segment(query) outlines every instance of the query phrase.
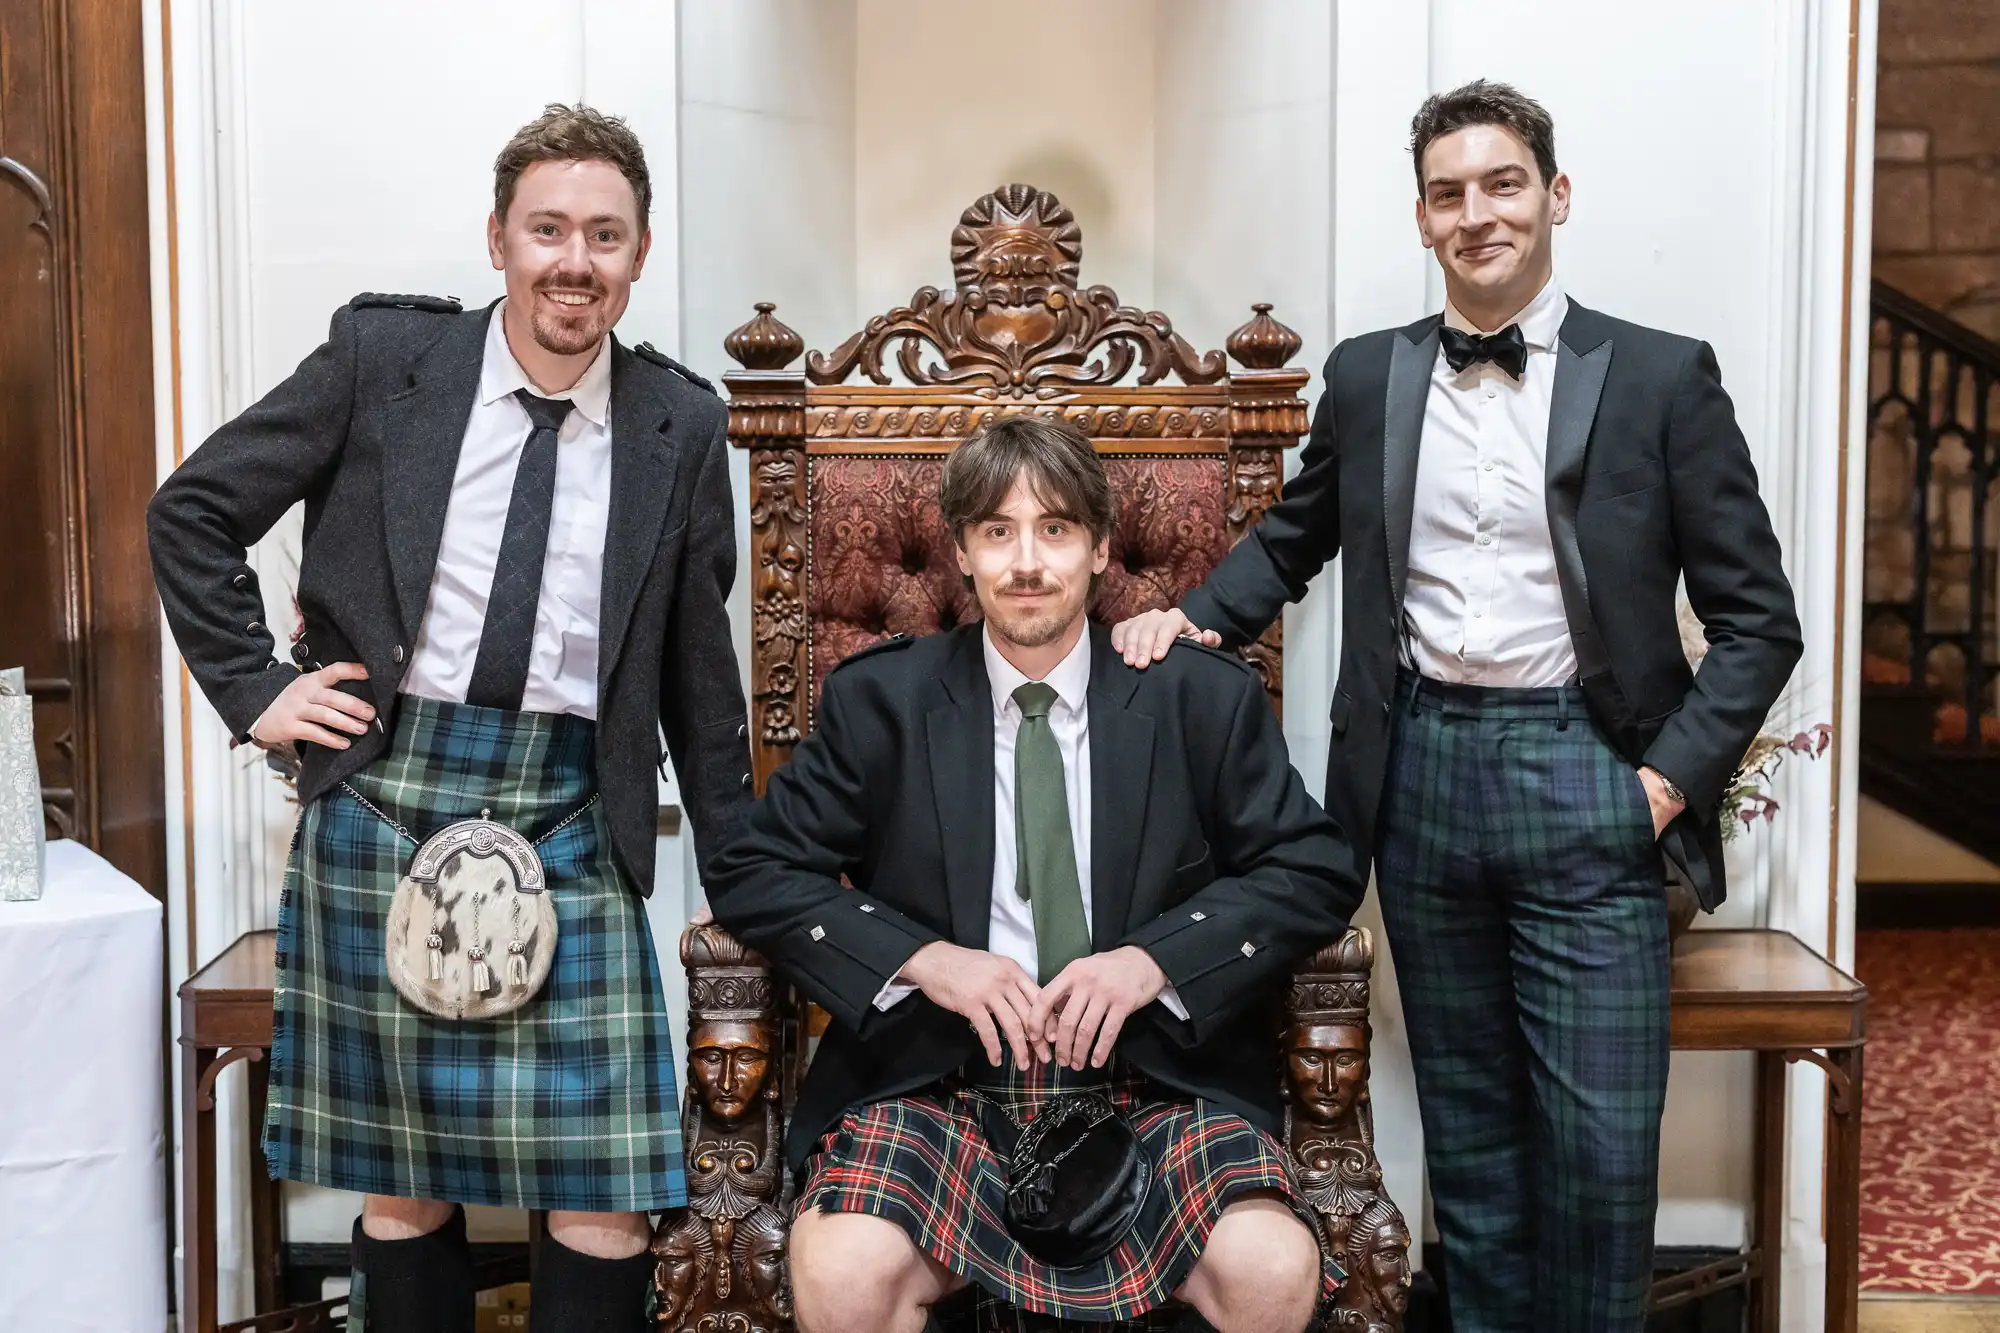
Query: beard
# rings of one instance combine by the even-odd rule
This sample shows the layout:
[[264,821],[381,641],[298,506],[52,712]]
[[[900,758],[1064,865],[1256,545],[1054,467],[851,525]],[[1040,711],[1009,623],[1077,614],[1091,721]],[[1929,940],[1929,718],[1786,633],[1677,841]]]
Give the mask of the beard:
[[538,300],[531,307],[531,333],[538,345],[556,355],[573,356],[588,352],[601,341],[606,331],[606,289],[592,274],[576,277],[555,273],[535,286],[537,294],[552,289],[590,292],[597,298],[591,305],[577,308],[573,314],[550,311]]
[[1050,591],[1061,595],[1062,589],[1041,583],[1010,583],[996,590],[996,607],[985,610],[993,629],[1002,637],[1021,648],[1040,648],[1060,638],[1083,612],[1082,599],[1065,601],[1054,607],[1011,614],[998,603],[1007,592]]

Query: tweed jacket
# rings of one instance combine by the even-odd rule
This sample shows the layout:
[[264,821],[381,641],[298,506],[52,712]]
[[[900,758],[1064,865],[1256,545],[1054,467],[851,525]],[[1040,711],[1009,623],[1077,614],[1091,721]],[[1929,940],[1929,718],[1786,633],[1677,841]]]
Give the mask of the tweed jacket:
[[[475,399],[491,308],[468,312],[437,298],[360,296],[334,313],[327,340],[282,383],[204,442],[165,482],[149,505],[149,545],[166,618],[194,678],[239,740],[300,669],[351,660],[365,665],[370,678],[341,685],[378,709],[378,724],[344,751],[304,744],[298,798],[307,803],[383,755],[427,603],[463,434]],[[614,341],[612,367],[612,470],[601,601],[596,766],[616,860],[638,892],[649,894],[653,877],[661,732],[676,768],[704,864],[750,793],[746,715],[726,608],[735,568],[734,521],[725,455],[726,410],[708,385],[649,348],[633,350]],[[282,661],[245,551],[300,501],[306,506],[297,598],[303,629]]]

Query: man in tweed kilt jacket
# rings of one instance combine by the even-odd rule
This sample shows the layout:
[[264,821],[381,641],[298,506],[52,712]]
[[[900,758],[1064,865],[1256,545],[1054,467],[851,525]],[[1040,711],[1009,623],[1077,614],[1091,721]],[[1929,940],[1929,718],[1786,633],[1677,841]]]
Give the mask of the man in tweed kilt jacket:
[[[1640,1330],[1650,1274],[1660,1121],[1669,1057],[1666,875],[1679,877],[1711,911],[1724,897],[1718,802],[1801,653],[1800,628],[1751,461],[1708,345],[1607,317],[1567,299],[1553,276],[1551,235],[1570,207],[1547,112],[1511,88],[1479,82],[1427,100],[1413,123],[1419,232],[1445,276],[1446,314],[1344,341],[1330,355],[1311,438],[1283,498],[1177,610],[1141,616],[1114,631],[1128,663],[1159,660],[1183,633],[1221,644],[1253,639],[1337,552],[1343,553],[1341,671],[1332,704],[1326,804],[1374,866],[1408,1024],[1453,1327],[1461,1333]],[[1697,675],[1680,649],[1675,598],[1681,580],[1712,646]]]
[[[280,907],[278,1000],[266,1148],[275,1175],[362,1192],[348,1327],[375,1333],[470,1333],[474,1293],[461,1203],[547,1209],[550,1227],[537,1258],[534,1329],[637,1329],[648,1287],[647,1212],[684,1201],[670,1023],[640,900],[653,884],[659,734],[665,732],[704,863],[749,795],[745,710],[726,612],[735,559],[723,407],[708,384],[644,345],[634,352],[610,336],[647,256],[650,191],[642,147],[620,120],[558,105],[516,134],[497,159],[489,248],[508,295],[484,311],[426,297],[358,297],[335,313],[327,341],[289,378],[205,442],[161,488],[149,513],[154,564],[165,611],[190,670],[239,742],[302,749],[301,824]],[[527,836],[557,830],[539,849],[561,931],[547,982],[516,1012],[478,1023],[434,1019],[394,994],[382,963],[388,899],[413,850],[377,811],[423,836],[486,809]],[[280,660],[245,550],[300,501],[306,515],[297,600],[303,624]]]
[[[1134,1318],[1178,1295],[1224,1333],[1295,1333],[1341,1278],[1300,1217],[1304,1207],[1279,1145],[1279,1003],[1294,964],[1340,933],[1362,890],[1344,837],[1303,789],[1260,681],[1238,657],[1195,650],[1144,675],[1124,665],[1085,614],[1090,588],[1106,564],[1114,500],[1091,442],[1064,423],[1016,415],[984,428],[947,458],[940,503],[985,621],[857,653],[827,677],[812,732],[722,852],[707,879],[717,920],[779,967],[834,1017],[800,1089],[786,1148],[804,1174],[790,1246],[795,1301],[802,1333],[918,1333],[926,1307],[966,1285],[1037,1314],[1099,1321]],[[1125,1109],[1156,1174],[1135,1223],[1106,1257],[1058,1268],[1028,1252],[1003,1225],[1006,1180],[979,1120],[981,1096],[1028,1116],[1050,1096],[1090,1086]]]

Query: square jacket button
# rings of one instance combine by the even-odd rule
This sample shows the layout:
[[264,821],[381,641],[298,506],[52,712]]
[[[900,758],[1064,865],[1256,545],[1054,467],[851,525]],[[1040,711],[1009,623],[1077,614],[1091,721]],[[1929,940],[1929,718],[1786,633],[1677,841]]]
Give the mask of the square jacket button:
[[809,932],[812,939],[816,942],[823,940],[825,935],[823,927],[815,925]]
[[1254,956],[1256,949],[1254,945],[1246,941],[1241,946],[1241,952],[1245,958],[1250,958]]
[[1199,911],[1195,911],[1191,913],[1191,920],[1197,922],[1206,920],[1206,913]]
[[858,909],[864,913],[872,913],[875,907],[871,904],[861,904]]

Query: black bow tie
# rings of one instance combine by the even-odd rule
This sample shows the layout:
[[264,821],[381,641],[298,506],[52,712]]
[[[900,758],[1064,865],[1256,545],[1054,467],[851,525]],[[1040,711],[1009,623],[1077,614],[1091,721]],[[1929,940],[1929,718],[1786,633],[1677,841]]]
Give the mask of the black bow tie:
[[1519,324],[1511,324],[1497,333],[1486,335],[1465,332],[1446,325],[1440,328],[1442,349],[1449,365],[1455,374],[1478,362],[1489,361],[1517,380],[1521,378],[1525,367],[1527,349]]

